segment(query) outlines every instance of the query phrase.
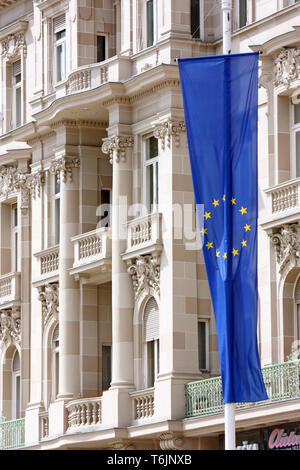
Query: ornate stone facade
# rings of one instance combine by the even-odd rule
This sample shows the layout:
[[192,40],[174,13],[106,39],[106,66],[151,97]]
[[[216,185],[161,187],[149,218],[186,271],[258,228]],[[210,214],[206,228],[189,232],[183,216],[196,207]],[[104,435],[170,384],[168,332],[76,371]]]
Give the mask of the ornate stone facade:
[[19,307],[11,308],[0,311],[0,339],[4,344],[9,345],[13,343],[20,345],[21,320],[20,306]]
[[300,78],[300,46],[295,48],[286,48],[282,49],[276,58],[274,62],[274,76],[275,74],[274,85],[277,86],[282,85],[288,87],[293,80]]
[[19,55],[22,50],[24,54],[25,52],[26,54],[26,49],[25,36],[23,32],[22,32],[15,34],[11,34],[4,39],[1,43],[1,52],[4,57],[8,60],[10,61],[14,59]]
[[120,160],[124,161],[126,157],[126,149],[134,146],[134,140],[133,136],[123,136],[117,135],[112,137],[103,139],[102,152],[109,155],[111,165],[115,161],[117,164]]
[[182,121],[177,121],[170,119],[165,122],[159,124],[155,126],[154,131],[154,136],[161,141],[162,148],[164,151],[166,143],[168,148],[170,148],[171,142],[171,137],[174,136],[175,140],[175,145],[177,148],[180,144],[180,133],[185,131],[185,123]]
[[172,432],[167,432],[163,433],[159,436],[160,440],[160,448],[163,450],[184,450],[183,443],[183,439]]
[[39,299],[42,303],[43,320],[45,326],[51,318],[58,320],[59,298],[59,283],[50,283],[45,285],[38,288]]
[[275,246],[277,262],[278,261],[280,273],[283,269],[290,260],[300,259],[300,226],[298,222],[294,224],[285,224],[281,227],[277,233],[271,235],[271,243]]
[[51,164],[49,169],[50,173],[56,175],[58,183],[62,182],[64,183],[72,181],[73,173],[73,168],[80,168],[80,160],[78,157],[68,156],[62,156],[52,160]]
[[128,273],[132,276],[133,287],[135,294],[136,299],[145,289],[147,291],[151,288],[155,290],[159,295],[160,291],[160,255],[145,255],[143,256],[137,256],[134,261],[128,261]]

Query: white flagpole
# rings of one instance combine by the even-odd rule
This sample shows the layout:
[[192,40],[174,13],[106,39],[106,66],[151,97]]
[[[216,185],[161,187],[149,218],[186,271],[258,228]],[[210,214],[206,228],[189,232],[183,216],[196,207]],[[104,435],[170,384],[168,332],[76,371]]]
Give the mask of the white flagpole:
[[[225,450],[235,450],[236,448],[235,421],[235,403],[225,403]],[[231,54],[231,22],[232,4],[232,0],[222,0],[223,24],[223,54]]]

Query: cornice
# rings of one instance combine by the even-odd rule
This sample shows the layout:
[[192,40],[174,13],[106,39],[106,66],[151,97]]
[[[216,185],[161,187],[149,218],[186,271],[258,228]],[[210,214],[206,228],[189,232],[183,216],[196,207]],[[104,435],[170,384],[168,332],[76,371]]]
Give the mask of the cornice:
[[[28,26],[28,21],[20,20],[9,25],[4,27],[5,28],[0,29],[0,41],[1,41],[10,35],[14,35],[19,33],[23,33],[27,30]],[[1,9],[1,3],[3,2],[0,2],[0,11]]]
[[277,55],[280,50],[286,47],[291,47],[295,46],[300,45],[300,26],[293,26],[293,30],[284,33],[274,37],[263,43],[262,44],[249,46],[249,48],[255,52],[261,51],[264,56],[270,56],[273,58]]

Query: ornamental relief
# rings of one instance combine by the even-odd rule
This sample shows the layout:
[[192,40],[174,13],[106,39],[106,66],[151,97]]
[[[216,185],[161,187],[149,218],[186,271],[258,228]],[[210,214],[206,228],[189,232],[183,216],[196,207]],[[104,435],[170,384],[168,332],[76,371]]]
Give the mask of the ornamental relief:
[[170,119],[162,123],[155,126],[154,131],[154,137],[160,140],[162,146],[162,150],[165,150],[166,143],[169,149],[171,145],[171,137],[173,136],[175,140],[175,145],[177,148],[180,144],[180,133],[186,130],[184,121],[177,121]]
[[45,326],[51,318],[55,318],[53,319],[58,320],[59,303],[59,283],[50,283],[38,288],[38,297],[42,304],[42,308],[43,322]]
[[270,235],[271,241],[275,248],[277,262],[279,265],[279,272],[282,272],[285,267],[289,261],[293,260],[300,259],[300,225],[297,223],[293,224],[285,224],[281,227],[277,233]]
[[275,74],[274,85],[277,86],[282,85],[288,88],[293,80],[300,79],[300,47],[282,49],[276,58],[274,62],[274,76]]
[[20,33],[16,34],[12,34],[6,37],[1,43],[1,52],[4,57],[8,60],[10,61],[16,58],[20,55],[20,52],[26,53],[27,49],[25,41],[25,37],[24,33]]
[[0,341],[4,343],[4,344],[8,346],[13,343],[19,345],[20,345],[21,320],[20,306],[15,308],[6,309],[0,311]]
[[52,160],[49,169],[50,173],[56,175],[58,184],[62,181],[63,183],[72,182],[73,178],[73,168],[80,168],[80,159],[77,157],[65,156],[61,156],[63,157],[56,158]]
[[129,260],[127,263],[128,267],[127,271],[131,276],[133,284],[133,288],[135,293],[136,300],[144,290],[149,291],[150,288],[154,289],[159,296],[160,292],[160,255],[140,255],[135,258],[133,262]]
[[102,152],[109,155],[109,160],[111,164],[114,162],[118,163],[121,161],[125,161],[126,157],[126,148],[132,148],[134,144],[134,136],[124,136],[116,135],[109,138],[104,138],[102,146]]

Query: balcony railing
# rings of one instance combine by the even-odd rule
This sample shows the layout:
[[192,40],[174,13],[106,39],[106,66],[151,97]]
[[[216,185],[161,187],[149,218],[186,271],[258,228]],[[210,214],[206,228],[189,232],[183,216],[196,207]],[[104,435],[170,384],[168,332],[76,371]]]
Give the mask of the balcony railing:
[[96,426],[102,424],[102,400],[100,396],[95,398],[88,398],[70,401],[66,406],[68,413],[68,431],[74,431],[77,429],[81,429],[86,428],[90,426]]
[[110,227],[106,227],[97,229],[72,238],[74,245],[74,262],[73,267],[79,266],[85,264],[90,263],[101,258],[106,258],[111,256],[111,231]]
[[273,214],[282,213],[293,209],[299,207],[300,199],[300,178],[295,179],[287,181],[265,191],[268,197],[268,202],[269,214],[272,213]]
[[5,275],[0,276],[0,306],[7,303],[15,301],[20,299],[20,279],[21,273],[10,273]]
[[9,450],[21,448],[25,445],[25,420],[23,417],[22,419],[18,419],[10,421],[0,421],[0,450]]
[[45,277],[50,277],[58,273],[59,265],[59,246],[55,246],[44,250],[34,254],[39,261],[40,265],[40,276]]
[[134,420],[141,420],[153,417],[154,413],[154,388],[150,388],[145,390],[129,393],[133,401],[133,410]]
[[[259,404],[265,404],[295,398],[300,398],[300,361],[294,361],[268,366],[262,368],[262,373],[267,392],[269,399],[261,402],[251,403],[241,403],[237,404],[237,408],[249,407]],[[186,402],[186,417],[205,415],[222,412],[224,405],[222,399],[222,392],[221,377],[215,377],[186,384],[185,388]]]
[[127,241],[127,253],[138,250],[142,250],[152,245],[161,245],[161,213],[154,213],[143,217],[137,218],[127,223],[127,232],[128,236]]

